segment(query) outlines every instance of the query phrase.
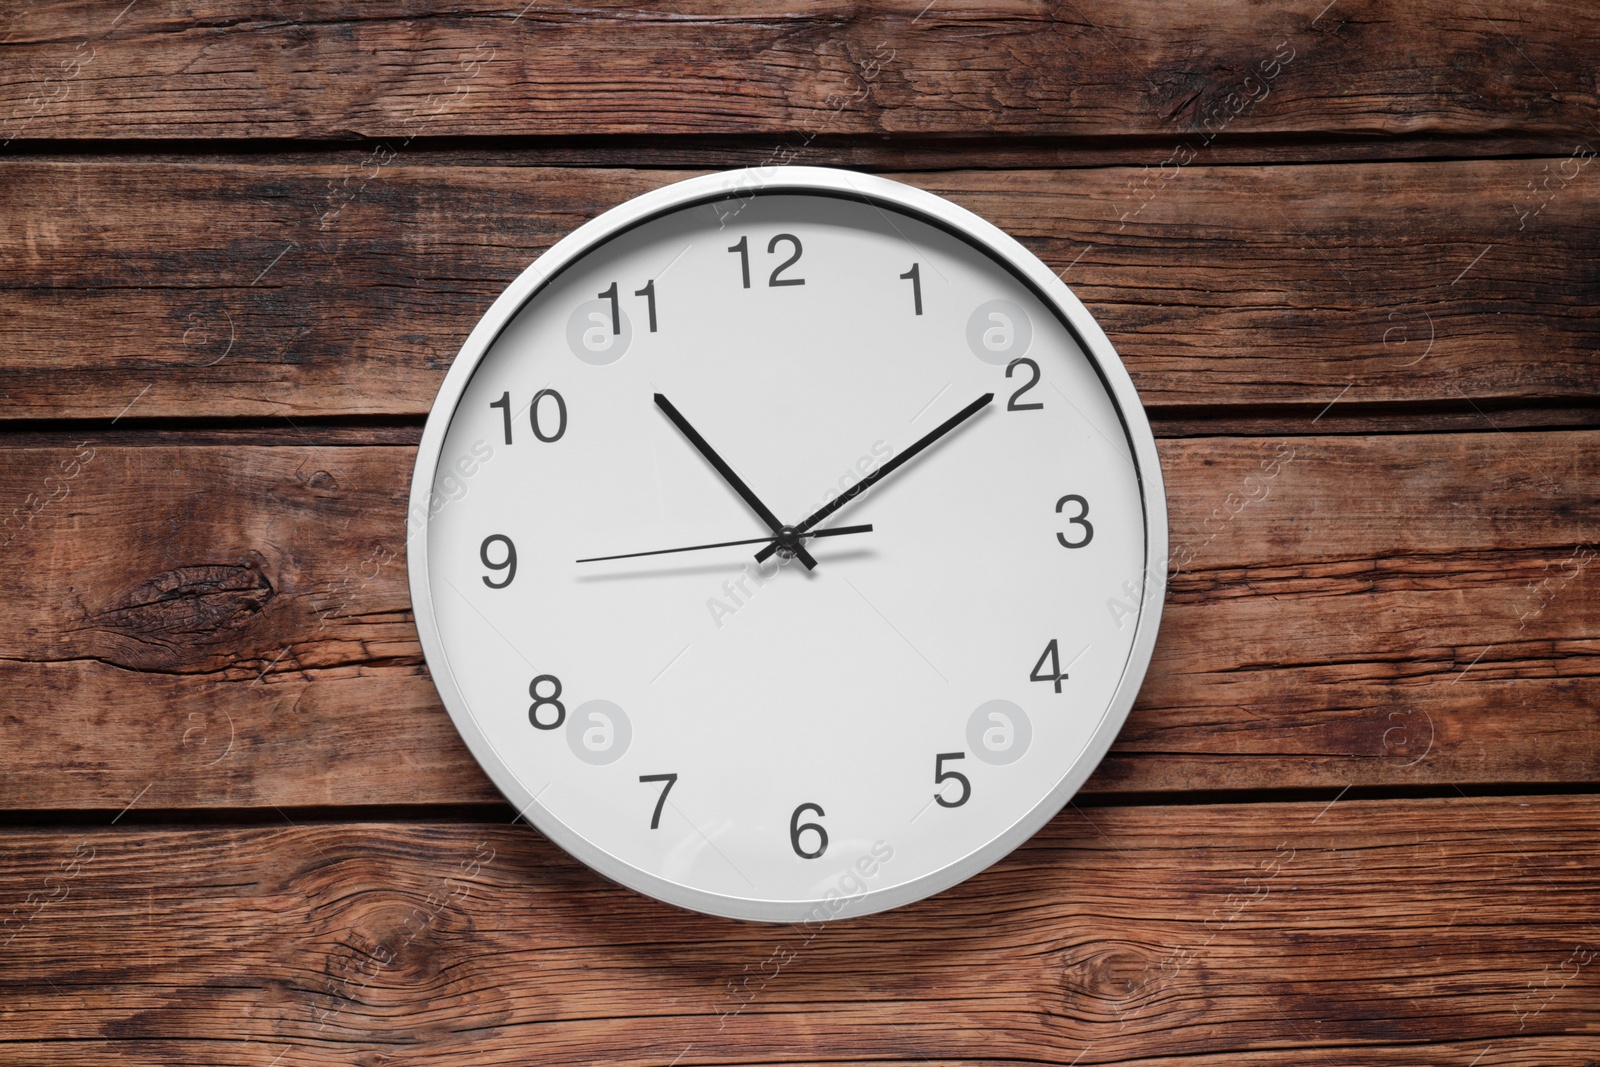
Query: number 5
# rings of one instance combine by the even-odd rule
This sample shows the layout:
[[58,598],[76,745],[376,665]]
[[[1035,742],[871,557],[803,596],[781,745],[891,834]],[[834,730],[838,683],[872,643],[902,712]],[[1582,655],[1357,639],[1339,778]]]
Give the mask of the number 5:
[[936,789],[935,799],[939,805],[948,808],[958,807],[966,803],[972,793],[969,779],[961,773],[954,771],[944,771],[943,766],[944,761],[964,759],[966,753],[957,752],[936,754],[935,779],[936,784],[942,787],[944,782],[953,780],[959,783],[961,790],[959,798],[955,800],[946,800],[941,790]]

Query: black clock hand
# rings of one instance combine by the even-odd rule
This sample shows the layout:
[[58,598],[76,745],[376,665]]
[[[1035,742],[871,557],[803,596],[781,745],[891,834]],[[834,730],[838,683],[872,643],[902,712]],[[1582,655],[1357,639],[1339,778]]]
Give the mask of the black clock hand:
[[[656,393],[653,400],[656,404],[724,479],[768,526],[775,535],[785,530],[783,525],[771,511],[761,502],[733,469],[710,446],[663,394]],[[794,540],[794,553],[810,569],[815,569],[816,561],[804,547]]]
[[[589,558],[576,560],[577,564],[693,551],[749,544],[760,544],[769,542],[773,539],[769,536],[665,549]],[[871,524],[866,524],[827,529],[813,532],[804,535],[808,537],[826,537],[871,532],[873,528]]]
[[[994,395],[987,392],[924,436],[899,455],[834,499],[793,528],[795,535],[804,536],[814,526],[825,519],[854,498],[944,436],[992,402]],[[763,561],[781,546],[775,541],[756,553],[757,561]]]

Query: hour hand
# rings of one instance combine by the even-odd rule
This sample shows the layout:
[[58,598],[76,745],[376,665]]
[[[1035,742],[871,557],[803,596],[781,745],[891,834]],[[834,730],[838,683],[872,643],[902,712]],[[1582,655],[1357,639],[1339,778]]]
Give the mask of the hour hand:
[[786,529],[771,510],[764,505],[737,473],[710,445],[663,394],[657,392],[654,396],[655,403],[713,467],[768,527],[776,537],[785,534],[786,544],[808,569],[814,569],[817,561],[797,538],[788,538]]

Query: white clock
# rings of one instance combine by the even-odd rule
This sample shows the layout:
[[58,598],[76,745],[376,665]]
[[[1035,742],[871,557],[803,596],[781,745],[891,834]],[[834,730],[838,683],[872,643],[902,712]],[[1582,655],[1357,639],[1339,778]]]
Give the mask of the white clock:
[[601,874],[674,905],[746,920],[802,921],[854,916],[907,903],[956,884],[1004,856],[1054,815],[1096,767],[1130,710],[1152,653],[1165,586],[1166,508],[1156,448],[1133,386],[1104,332],[1049,268],[996,227],[946,200],[892,181],[839,170],[789,167],[751,184],[719,174],[671,184],[606,212],[554,245],[505,290],[470,335],[445,380],[423,433],[412,492],[408,563],[416,620],[433,681],[466,744],[501,791],[544,834]]

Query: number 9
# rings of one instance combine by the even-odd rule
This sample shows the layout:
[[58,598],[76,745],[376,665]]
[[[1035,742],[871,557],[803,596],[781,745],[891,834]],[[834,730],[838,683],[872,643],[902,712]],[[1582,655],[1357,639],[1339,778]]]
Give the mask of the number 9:
[[[488,575],[482,576],[483,583],[491,589],[503,589],[510,585],[515,576],[517,565],[517,554],[513,542],[506,535],[497,534],[486,537],[480,546],[480,559],[483,565],[493,571],[506,571],[505,580],[497,584]],[[490,546],[496,542],[504,543],[506,551],[504,560],[498,563],[491,560],[489,554]]]

